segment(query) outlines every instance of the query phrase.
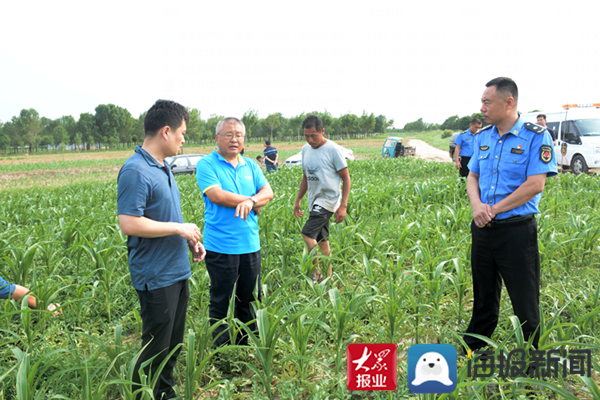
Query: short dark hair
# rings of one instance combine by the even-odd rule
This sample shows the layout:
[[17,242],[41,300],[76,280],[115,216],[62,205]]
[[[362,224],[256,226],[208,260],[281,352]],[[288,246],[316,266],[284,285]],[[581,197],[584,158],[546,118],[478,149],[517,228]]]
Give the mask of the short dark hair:
[[508,95],[514,98],[515,103],[519,102],[518,101],[518,89],[516,84],[511,78],[505,77],[499,77],[489,81],[486,85],[486,87],[496,86],[496,91],[501,93],[505,95]]
[[269,140],[265,140],[264,143],[268,146],[272,145],[271,144],[271,141]]
[[476,117],[475,117],[471,120],[470,124],[482,124],[482,123],[481,119],[480,119]]
[[544,119],[545,120],[547,120],[547,116],[544,114],[540,114],[535,118],[540,118],[540,117]]
[[304,120],[302,124],[302,128],[305,129],[309,129],[313,128],[318,132],[324,131],[323,130],[323,123],[321,119],[318,116],[314,115],[308,115]]
[[145,137],[154,137],[162,127],[168,126],[173,130],[177,130],[182,124],[183,119],[187,123],[189,123],[189,114],[185,107],[180,104],[170,100],[157,100],[154,104],[148,111],[144,121]]
[[264,157],[260,155],[259,155],[255,157],[257,158],[255,159],[259,160]]

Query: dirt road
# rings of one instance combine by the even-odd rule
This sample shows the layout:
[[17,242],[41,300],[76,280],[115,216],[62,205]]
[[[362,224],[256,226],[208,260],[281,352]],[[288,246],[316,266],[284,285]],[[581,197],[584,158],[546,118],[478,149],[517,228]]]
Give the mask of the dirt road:
[[416,146],[416,157],[430,161],[445,162],[451,162],[451,160],[448,151],[441,150],[434,147],[421,140],[415,139],[410,139],[410,146]]

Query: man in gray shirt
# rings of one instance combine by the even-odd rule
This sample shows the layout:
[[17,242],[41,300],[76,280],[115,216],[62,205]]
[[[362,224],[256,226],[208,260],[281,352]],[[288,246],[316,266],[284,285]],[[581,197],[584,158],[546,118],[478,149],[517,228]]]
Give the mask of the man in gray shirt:
[[[330,256],[329,235],[329,220],[335,212],[335,223],[341,223],[345,218],[351,183],[348,167],[340,146],[324,137],[325,130],[321,119],[314,115],[309,115],[303,122],[302,126],[307,144],[302,149],[302,160],[303,176],[294,208],[295,217],[300,217],[304,214],[301,210],[301,201],[308,190],[308,200],[310,213],[309,218],[302,230],[302,236],[310,253],[318,243],[322,255]],[[314,259],[315,267],[311,276],[314,280],[319,282],[323,279],[318,267],[318,258]],[[328,275],[332,276],[332,267],[329,263]],[[344,183],[340,190],[340,182]]]

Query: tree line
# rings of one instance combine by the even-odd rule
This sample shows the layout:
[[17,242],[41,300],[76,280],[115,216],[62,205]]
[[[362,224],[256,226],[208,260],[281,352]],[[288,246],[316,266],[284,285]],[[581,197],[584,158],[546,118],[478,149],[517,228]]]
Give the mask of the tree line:
[[447,118],[442,124],[430,123],[424,122],[422,118],[412,122],[406,123],[400,131],[405,132],[423,132],[428,131],[441,130],[464,131],[469,128],[471,120],[476,117],[480,119],[485,126],[485,122],[481,113],[474,113],[474,114],[461,117],[455,115]]
[[[64,149],[89,150],[93,148],[108,148],[112,149],[126,147],[143,142],[144,136],[143,124],[146,113],[142,113],[137,119],[126,109],[112,104],[101,104],[96,107],[94,113],[81,113],[78,120],[71,116],[64,116],[54,120],[42,116],[34,109],[23,109],[19,115],[4,123],[0,122],[0,150],[7,152],[29,152],[54,149]],[[287,119],[280,113],[271,114],[261,119],[257,110],[250,109],[241,118],[246,127],[247,141],[261,141],[266,140],[289,141],[302,139],[302,122],[307,115],[315,114],[320,117],[329,136],[349,138],[362,137],[375,133],[385,133],[395,122],[382,115],[377,116],[364,112],[359,116],[348,113],[337,118],[326,112],[302,113]],[[186,142],[198,144],[208,143],[214,140],[216,125],[224,116],[211,114],[207,119],[202,119],[200,110],[193,108],[187,108],[191,119],[187,125]]]

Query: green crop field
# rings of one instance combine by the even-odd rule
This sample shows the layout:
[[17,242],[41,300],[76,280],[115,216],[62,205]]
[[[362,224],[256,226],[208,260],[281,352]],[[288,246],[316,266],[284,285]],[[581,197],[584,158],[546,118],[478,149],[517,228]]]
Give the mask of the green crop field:
[[[575,375],[536,381],[499,377],[469,378],[466,359],[458,360],[458,390],[450,395],[414,395],[407,388],[406,351],[414,343],[447,343],[459,347],[471,314],[470,233],[471,212],[465,188],[452,164],[410,159],[381,160],[377,145],[363,147],[358,140],[350,146],[362,159],[349,163],[352,185],[347,220],[331,227],[333,277],[315,285],[309,278],[314,254],[306,254],[300,233],[304,220],[293,217],[293,204],[302,173],[299,167],[284,167],[267,177],[276,195],[259,217],[262,252],[261,300],[255,304],[260,333],[245,349],[234,346],[213,349],[208,320],[209,278],[203,263],[193,263],[186,337],[175,373],[181,398],[254,399],[526,399],[598,399],[600,282],[600,182],[597,176],[562,174],[548,180],[538,218],[542,272],[540,349],[592,349],[592,379]],[[134,361],[140,349],[141,322],[136,292],[131,286],[127,262],[126,238],[119,229],[116,202],[116,171],[124,156],[108,160],[70,161],[1,169],[0,174],[23,173],[28,184],[3,184],[0,199],[0,276],[32,289],[42,306],[59,302],[64,313],[54,318],[49,312],[28,309],[25,302],[0,301],[0,399],[132,399],[131,388]],[[350,343],[395,343],[398,347],[398,389],[393,392],[348,392],[346,388],[346,346]],[[500,322],[490,344],[492,348],[527,349],[507,296],[503,291]],[[193,176],[177,176],[185,221],[203,226],[203,201]],[[87,168],[85,175],[35,175],[35,171]],[[234,334],[246,331],[232,316],[228,316]],[[284,158],[299,151],[288,149]]]

